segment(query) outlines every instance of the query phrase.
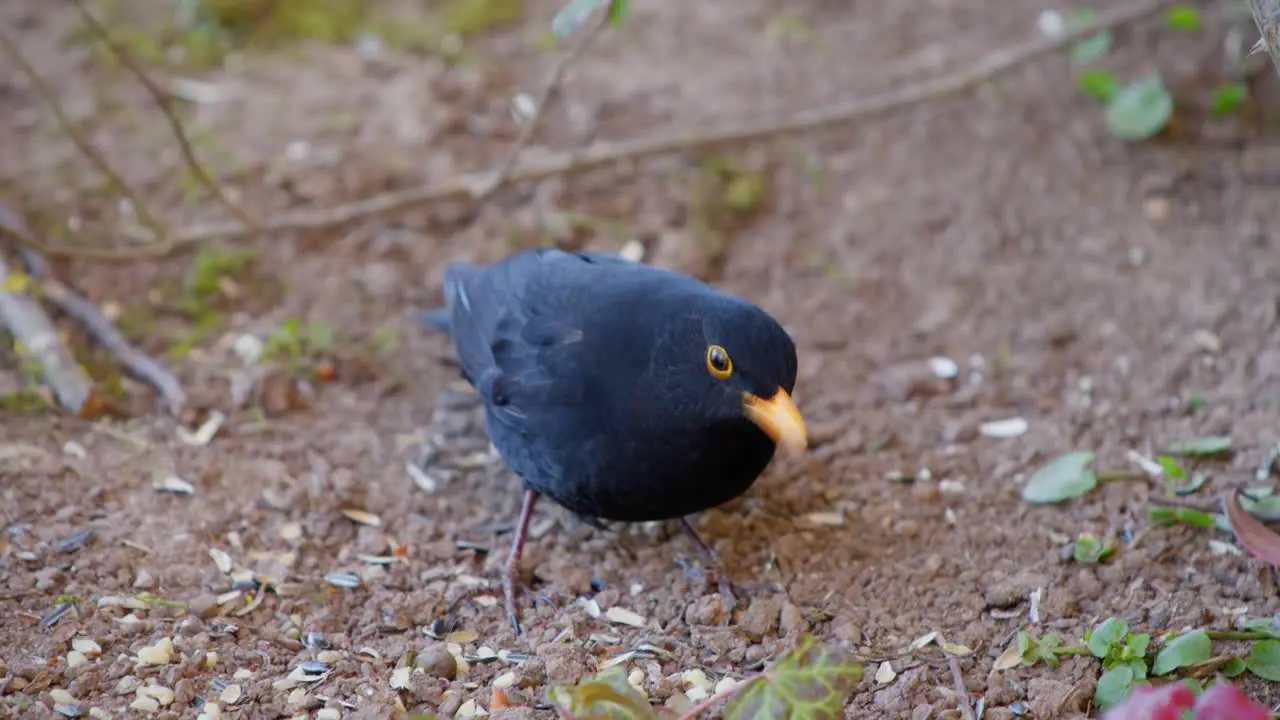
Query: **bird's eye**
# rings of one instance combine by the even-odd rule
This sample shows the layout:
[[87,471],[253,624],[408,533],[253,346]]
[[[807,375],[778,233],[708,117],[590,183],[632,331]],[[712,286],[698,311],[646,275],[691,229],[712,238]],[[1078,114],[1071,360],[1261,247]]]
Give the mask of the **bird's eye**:
[[726,379],[732,374],[732,362],[728,354],[723,347],[717,345],[713,345],[708,348],[706,359],[707,368],[712,375],[718,379]]

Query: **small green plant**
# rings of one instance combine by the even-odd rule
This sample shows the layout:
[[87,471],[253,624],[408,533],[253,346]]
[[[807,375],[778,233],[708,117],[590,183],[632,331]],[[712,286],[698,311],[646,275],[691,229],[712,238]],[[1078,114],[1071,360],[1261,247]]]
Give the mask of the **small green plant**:
[[333,332],[330,326],[323,323],[315,322],[304,324],[297,318],[284,321],[281,326],[270,333],[264,344],[263,355],[264,359],[276,360],[295,370],[331,352],[333,348]]
[[667,710],[653,707],[641,693],[631,686],[623,669],[615,666],[593,676],[586,677],[575,686],[561,686],[550,689],[550,699],[562,718],[625,718],[631,720],[658,720],[665,718],[693,720],[721,701],[726,701],[723,717],[727,720],[767,720],[773,718],[806,718],[810,720],[833,720],[844,717],[844,705],[863,675],[863,669],[852,658],[832,648],[821,646],[811,635],[801,637],[794,649],[780,657],[760,674],[700,702],[677,715]]
[[[1195,629],[1180,633],[1164,633],[1157,639],[1146,633],[1131,633],[1127,620],[1111,616],[1085,634],[1082,645],[1066,645],[1057,633],[1038,638],[1024,631],[1018,633],[1016,640],[994,663],[995,670],[1003,670],[1042,663],[1053,669],[1062,655],[1090,656],[1099,659],[1102,671],[1096,686],[1094,703],[1104,710],[1120,703],[1138,686],[1152,684],[1151,679],[1172,676],[1181,671],[1196,672],[1208,667],[1226,677],[1234,677],[1247,671],[1263,679],[1280,681],[1280,629],[1272,619],[1246,619],[1239,623],[1240,631],[1218,631]],[[1226,653],[1215,656],[1212,649],[1214,641],[1248,641],[1247,651],[1238,655]],[[1200,685],[1192,678],[1181,679],[1198,691]]]
[[[1113,72],[1097,66],[1112,52],[1115,42],[1114,33],[1104,28],[1076,42],[1071,51],[1071,59],[1076,68],[1076,82],[1078,90],[1102,104],[1105,125],[1112,135],[1125,141],[1140,142],[1156,136],[1169,126],[1175,115],[1175,100],[1159,74],[1150,74],[1122,83]],[[1210,99],[1211,112],[1217,116],[1229,115],[1239,109],[1247,99],[1247,88],[1239,83],[1229,83],[1213,89]],[[1165,15],[1166,26],[1174,32],[1197,32],[1203,25],[1200,10],[1189,3],[1176,3],[1167,8]],[[1070,27],[1078,27],[1095,21],[1097,12],[1089,8],[1080,8],[1073,12],[1068,22]]]

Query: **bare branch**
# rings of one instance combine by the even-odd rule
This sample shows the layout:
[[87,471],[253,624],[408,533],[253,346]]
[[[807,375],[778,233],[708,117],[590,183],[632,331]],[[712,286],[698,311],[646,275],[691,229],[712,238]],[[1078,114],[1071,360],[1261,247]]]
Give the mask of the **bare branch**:
[[172,109],[171,96],[162,90],[143,67],[134,59],[130,53],[113,38],[108,30],[85,6],[82,0],[66,0],[78,9],[86,23],[110,50],[115,57],[131,72],[144,87],[164,116],[179,146],[187,166],[204,188],[251,232],[258,230],[261,224],[226,194],[221,184],[213,179],[197,157],[181,122]]
[[58,403],[70,413],[79,416],[91,413],[95,405],[91,380],[66,347],[53,324],[37,300],[26,293],[20,280],[10,269],[4,259],[0,257],[0,323],[8,327],[14,338],[23,346],[23,353],[36,361],[42,376],[51,389]]
[[1275,0],[1248,0],[1248,4],[1261,36],[1253,51],[1265,49],[1271,58],[1275,68],[1280,74],[1280,27],[1280,4]]
[[[163,399],[171,413],[177,415],[186,404],[186,396],[175,376],[159,362],[134,347],[91,301],[77,293],[48,273],[47,261],[30,246],[37,244],[21,217],[9,207],[0,203],[0,236],[12,240],[23,259],[32,278],[38,281],[42,296],[61,312],[79,323],[94,341],[111,353],[131,376],[150,385]],[[70,398],[75,396],[74,380],[60,377],[50,383],[55,387],[68,386]],[[32,298],[20,297],[32,302],[27,311],[43,313]],[[0,314],[3,314],[3,301],[0,301]],[[23,338],[23,344],[30,345],[30,341]],[[60,390],[59,397],[65,397]]]
[[49,85],[28,61],[18,46],[7,33],[0,31],[0,50],[4,51],[29,79],[35,89],[54,114],[59,123],[80,151],[87,156],[100,173],[118,189],[130,202],[138,220],[152,232],[156,241],[163,243],[168,234],[164,227],[146,208],[141,200],[69,117]]
[[[1168,4],[1172,0],[1139,0],[1097,15],[1092,22],[1083,23],[1057,36],[1036,38],[1025,43],[997,50],[967,67],[930,80],[824,108],[799,112],[783,119],[682,134],[604,144],[553,156],[537,164],[519,167],[512,161],[509,173],[490,171],[459,176],[443,182],[392,191],[343,205],[283,213],[265,219],[259,229],[263,233],[324,229],[372,216],[442,201],[475,199],[478,187],[491,193],[510,184],[581,172],[622,161],[635,160],[676,151],[701,149],[765,139],[824,128],[887,113],[930,100],[968,90],[1018,66],[1054,52],[1096,32],[1143,19]],[[125,249],[81,248],[43,245],[37,248],[46,255],[84,258],[107,262],[124,262],[163,257],[211,240],[244,238],[255,235],[238,222],[193,225],[163,241]],[[489,188],[496,176],[498,183]]]
[[528,118],[504,161],[482,184],[476,186],[472,196],[478,202],[482,202],[503,186],[517,165],[520,157],[533,139],[546,113],[549,104],[556,96],[563,85],[568,68],[588,49],[592,42],[608,23],[607,14],[601,16],[582,36],[575,46],[563,55],[553,69],[552,76],[546,85],[534,108],[532,116]]

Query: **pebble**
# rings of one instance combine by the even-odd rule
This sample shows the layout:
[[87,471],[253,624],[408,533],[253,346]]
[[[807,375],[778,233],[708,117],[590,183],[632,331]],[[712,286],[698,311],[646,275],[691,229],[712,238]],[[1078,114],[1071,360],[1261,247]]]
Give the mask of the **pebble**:
[[84,664],[88,661],[86,657],[83,653],[73,650],[68,653],[66,657],[68,668],[74,668]]
[[67,690],[60,688],[56,688],[50,691],[50,698],[57,704],[75,704],[76,700]]
[[160,708],[159,702],[154,698],[146,696],[139,696],[130,704],[129,708],[143,712],[157,712]]
[[415,661],[415,666],[429,675],[447,680],[453,680],[457,672],[457,664],[452,654],[442,645],[432,645],[421,652]]

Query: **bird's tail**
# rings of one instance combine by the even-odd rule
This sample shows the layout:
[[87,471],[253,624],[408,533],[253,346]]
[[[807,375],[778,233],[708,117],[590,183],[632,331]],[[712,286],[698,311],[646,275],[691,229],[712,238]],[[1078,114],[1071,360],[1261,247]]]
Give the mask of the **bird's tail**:
[[450,314],[448,308],[444,307],[415,311],[412,316],[418,321],[427,326],[446,333],[450,333]]
[[483,267],[461,262],[452,262],[446,268],[443,280],[443,293],[446,306],[421,310],[414,313],[415,319],[427,326],[446,333],[451,333],[451,318],[455,304],[460,302],[469,307],[468,289],[467,285],[482,271]]

